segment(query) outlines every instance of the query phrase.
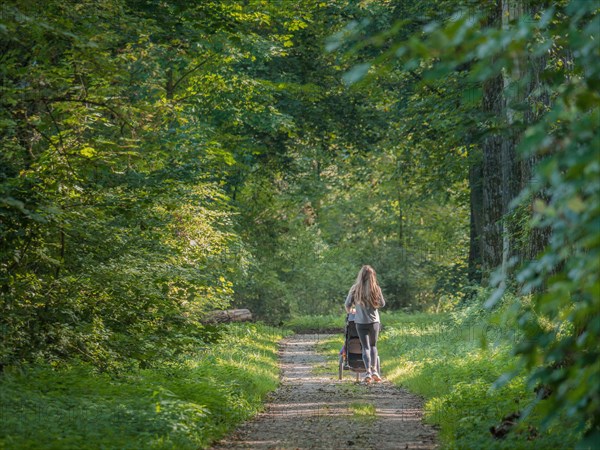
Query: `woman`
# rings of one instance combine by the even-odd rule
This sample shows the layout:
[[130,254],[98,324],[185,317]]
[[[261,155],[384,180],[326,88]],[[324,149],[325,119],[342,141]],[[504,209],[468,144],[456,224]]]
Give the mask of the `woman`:
[[355,283],[351,288],[345,302],[346,312],[355,314],[355,322],[357,330],[362,347],[362,357],[367,371],[363,381],[369,383],[373,380],[377,382],[382,381],[376,367],[378,358],[378,352],[376,346],[380,328],[380,321],[378,309],[386,305],[383,297],[382,292],[377,282],[375,270],[370,265],[364,265],[359,272]]

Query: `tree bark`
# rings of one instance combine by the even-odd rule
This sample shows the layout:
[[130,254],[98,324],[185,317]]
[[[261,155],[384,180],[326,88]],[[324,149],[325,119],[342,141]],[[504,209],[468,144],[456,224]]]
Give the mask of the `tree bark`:
[[[489,131],[482,144],[483,160],[482,166],[483,187],[483,223],[481,239],[483,282],[486,283],[490,272],[499,267],[502,271],[504,280],[508,277],[509,265],[514,253],[513,236],[507,225],[505,218],[510,211],[510,204],[519,192],[520,168],[515,150],[517,139],[513,130],[514,113],[507,104],[512,95],[510,91],[512,80],[518,77],[521,69],[518,65],[512,74],[503,72],[487,80],[483,86],[483,103],[482,108],[488,119]],[[508,22],[522,15],[522,6],[520,0],[497,0],[486,24],[491,27],[508,27]]]
[[[527,108],[524,119],[527,125],[537,122],[551,105],[550,92],[545,86],[541,76],[546,65],[547,58],[546,54],[541,56],[530,56],[527,63],[529,80],[526,87]],[[522,251],[522,259],[529,260],[536,258],[544,248],[548,245],[550,236],[550,229],[547,227],[535,227],[531,229],[530,235]],[[539,162],[541,158],[538,154],[526,155],[521,162],[521,175],[520,188],[525,189],[535,182],[535,167]],[[530,214],[533,209],[533,203],[538,199],[548,201],[547,195],[543,191],[533,192],[530,202]],[[532,16],[538,11],[530,10],[529,12]]]
[[483,159],[482,164],[482,178],[483,222],[481,241],[482,259],[482,266],[485,282],[486,274],[502,264],[503,250],[503,181],[502,159],[503,153],[503,137],[498,131],[502,121],[505,102],[503,92],[504,85],[502,75],[498,75],[483,83],[483,109],[494,122],[492,126],[495,130],[489,131],[482,144]]
[[480,161],[470,167],[469,174],[470,198],[470,240],[468,266],[468,277],[470,282],[477,283],[481,283],[482,267],[482,245],[483,223],[483,197],[482,174],[482,165]]

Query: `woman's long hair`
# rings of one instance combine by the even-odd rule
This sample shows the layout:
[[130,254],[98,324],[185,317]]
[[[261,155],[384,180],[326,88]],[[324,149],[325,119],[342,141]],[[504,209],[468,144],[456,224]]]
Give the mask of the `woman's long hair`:
[[376,273],[372,267],[368,265],[364,265],[359,272],[355,283],[352,287],[351,290],[355,304],[359,305],[368,306],[375,308],[379,308],[381,305],[382,292],[377,282]]

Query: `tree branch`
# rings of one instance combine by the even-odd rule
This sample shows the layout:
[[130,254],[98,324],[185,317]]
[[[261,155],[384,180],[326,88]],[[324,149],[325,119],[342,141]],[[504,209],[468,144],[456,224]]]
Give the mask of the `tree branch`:
[[78,99],[67,97],[57,97],[44,100],[51,103],[60,102],[72,102],[77,103],[88,104],[97,106],[105,108],[111,112],[121,120],[125,124],[130,128],[134,130],[134,126],[117,110],[111,106],[105,103],[87,99],[87,98],[82,99]]
[[189,75],[197,70],[203,66],[209,61],[212,59],[207,57],[207,58],[200,62],[196,65],[187,71],[182,74],[172,85],[171,88],[173,93],[179,84]]
[[[26,126],[36,132],[44,139],[48,142],[50,146],[54,148],[65,160],[71,172],[71,175],[75,176],[75,173],[69,162],[67,158],[63,153],[60,147],[55,144],[48,136],[37,127],[26,120],[23,120]],[[7,109],[10,115],[17,120],[21,119],[15,115],[10,109]],[[59,131],[59,140],[60,138],[60,129]],[[32,158],[34,157],[32,154]]]
[[58,123],[53,114],[52,111],[46,101],[43,101],[47,111],[56,129],[57,134],[62,152],[57,145],[56,147],[57,151],[62,155],[73,176],[75,172],[72,167],[66,154],[64,142],[62,138],[62,133],[58,124]]

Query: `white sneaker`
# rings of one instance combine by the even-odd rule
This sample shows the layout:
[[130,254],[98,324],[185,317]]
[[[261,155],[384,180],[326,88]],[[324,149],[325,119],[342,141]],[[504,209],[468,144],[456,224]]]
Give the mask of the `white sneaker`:
[[372,375],[372,379],[376,382],[381,382],[382,380],[382,379],[377,372],[373,372]]
[[367,373],[362,380],[365,383],[370,384],[372,381],[373,380],[371,374],[369,373]]

